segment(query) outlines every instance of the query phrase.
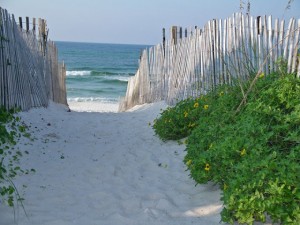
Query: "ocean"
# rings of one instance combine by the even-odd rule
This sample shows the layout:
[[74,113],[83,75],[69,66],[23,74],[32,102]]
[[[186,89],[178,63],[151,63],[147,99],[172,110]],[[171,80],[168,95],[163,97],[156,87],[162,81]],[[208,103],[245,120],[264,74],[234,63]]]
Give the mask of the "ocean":
[[63,42],[55,42],[57,46],[59,61],[64,61],[67,69],[66,75],[67,97],[68,102],[90,102],[113,103],[118,103],[121,96],[125,95],[129,77],[134,75],[138,68],[139,58],[142,50],[151,46],[143,45],[113,44],[87,43]]

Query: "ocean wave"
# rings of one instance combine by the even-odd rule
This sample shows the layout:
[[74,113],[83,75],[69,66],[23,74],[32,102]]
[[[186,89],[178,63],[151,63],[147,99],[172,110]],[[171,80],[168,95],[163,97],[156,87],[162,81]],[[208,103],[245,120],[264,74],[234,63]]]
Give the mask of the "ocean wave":
[[97,97],[76,97],[72,98],[67,98],[67,101],[70,102],[93,102],[110,103],[118,103],[118,99],[109,98]]
[[113,75],[118,75],[119,73],[104,71],[93,71],[92,70],[91,75],[96,76],[106,76],[110,75],[115,76]]
[[86,71],[88,70],[84,71],[66,71],[66,75],[69,76],[82,76],[91,75],[92,71]]
[[128,76],[117,76],[115,77],[114,78],[114,79],[125,82],[128,82],[130,77]]
[[127,83],[129,80],[130,76],[126,75],[111,75],[103,74],[93,75],[93,73],[89,73],[89,71],[72,71],[68,72],[67,70],[67,77],[69,77],[71,79],[75,79],[79,81],[82,79],[96,80],[95,81],[97,82],[112,83],[114,82],[119,83]]
[[66,75],[69,76],[75,76],[73,77],[80,76],[91,76],[94,78],[104,79],[109,80],[113,80],[125,82],[128,82],[130,75],[131,74],[124,73],[124,75],[120,74],[121,73],[107,72],[99,71],[81,70],[75,70],[73,71],[66,71]]
[[124,76],[118,75],[120,76],[104,76],[104,78],[105,78],[107,82],[128,82],[129,78],[129,76]]

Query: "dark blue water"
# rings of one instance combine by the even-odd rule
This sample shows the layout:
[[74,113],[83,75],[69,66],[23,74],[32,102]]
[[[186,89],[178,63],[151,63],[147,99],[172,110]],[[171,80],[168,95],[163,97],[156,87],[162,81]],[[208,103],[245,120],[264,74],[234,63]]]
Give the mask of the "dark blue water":
[[117,102],[121,96],[125,95],[127,84],[129,77],[134,75],[138,68],[138,62],[142,50],[150,46],[143,45],[106,44],[90,43],[58,42],[56,42],[59,54],[59,60],[65,62],[67,69],[67,77],[66,81],[67,89],[67,95],[68,101],[88,101],[111,102]]

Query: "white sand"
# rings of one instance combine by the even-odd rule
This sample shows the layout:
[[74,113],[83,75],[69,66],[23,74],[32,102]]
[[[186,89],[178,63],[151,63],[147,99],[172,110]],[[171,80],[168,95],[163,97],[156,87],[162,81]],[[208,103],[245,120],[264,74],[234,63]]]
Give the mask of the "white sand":
[[[52,103],[48,109],[36,109],[20,114],[26,123],[32,127],[30,129],[36,141],[23,141],[18,147],[23,151],[29,151],[28,155],[24,154],[21,160],[21,167],[25,169],[35,168],[36,172],[17,177],[14,182],[25,199],[24,204],[29,218],[26,218],[21,208],[17,209],[15,221],[20,225],[178,225],[192,224],[205,225],[219,224],[222,205],[220,201],[220,191],[212,185],[195,185],[182,161],[185,154],[185,146],[180,146],[175,142],[168,142],[164,143],[154,136],[154,132],[148,124],[160,113],[160,109],[165,107],[163,102],[134,108],[135,111],[123,113],[67,112],[66,108]],[[14,214],[12,208],[0,205],[0,225],[14,225]],[[78,104],[72,108],[83,111]],[[91,107],[89,111],[96,111],[95,107]]]

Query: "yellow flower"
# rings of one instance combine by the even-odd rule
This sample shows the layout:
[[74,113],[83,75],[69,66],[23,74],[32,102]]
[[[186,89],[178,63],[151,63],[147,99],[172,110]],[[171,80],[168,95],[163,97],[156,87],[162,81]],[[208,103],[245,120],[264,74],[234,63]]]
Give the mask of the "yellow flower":
[[206,111],[209,107],[209,105],[204,105],[204,107],[203,107]]
[[188,160],[186,163],[187,166],[190,166],[192,164],[192,160]]
[[223,96],[224,94],[224,92],[222,90],[219,94],[219,96]]
[[197,101],[194,105],[194,108],[198,108],[199,107],[199,103]]
[[210,169],[210,165],[207,163],[206,162],[205,171],[209,171]]
[[185,119],[188,115],[188,112],[185,111],[184,114]]
[[245,148],[241,150],[240,155],[243,156],[246,154],[246,149]]
[[262,73],[259,75],[259,78],[263,78],[265,75],[266,74]]

